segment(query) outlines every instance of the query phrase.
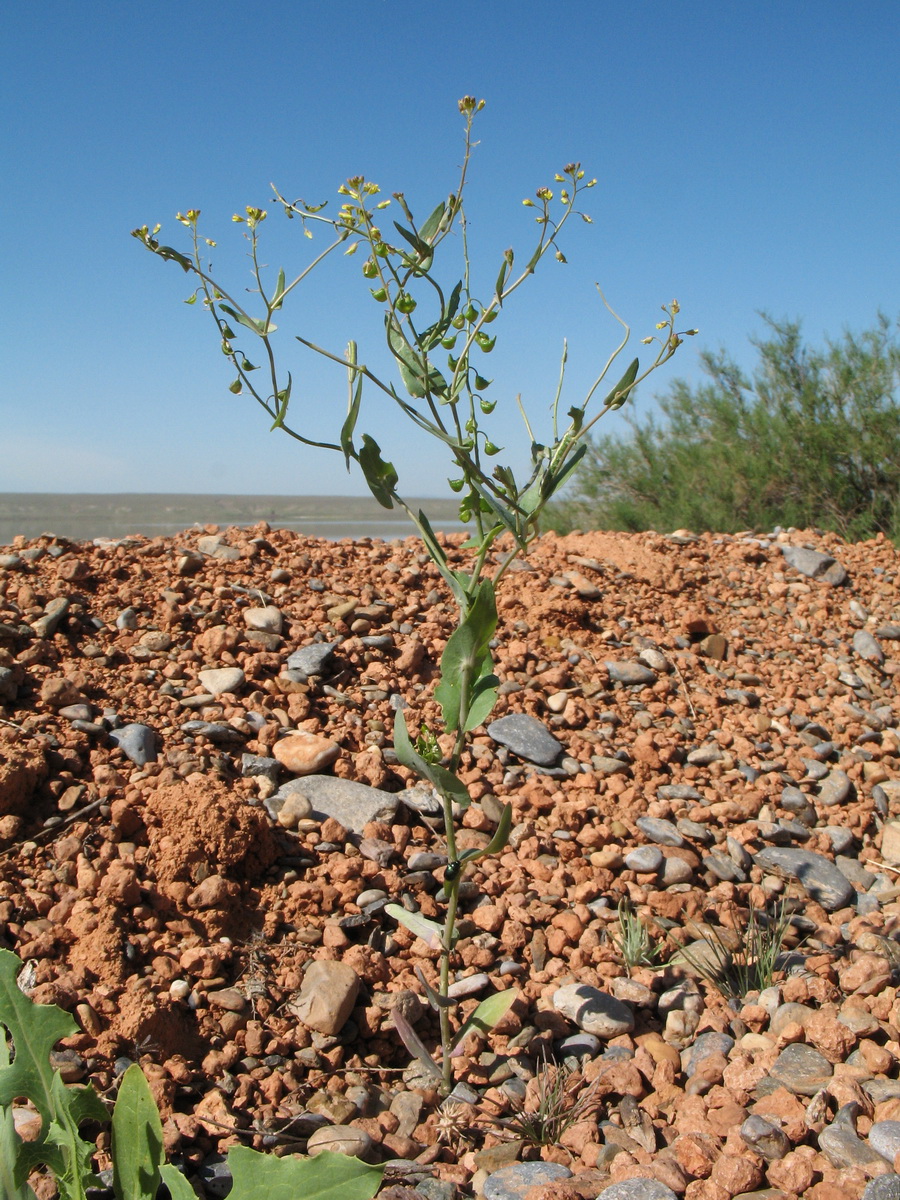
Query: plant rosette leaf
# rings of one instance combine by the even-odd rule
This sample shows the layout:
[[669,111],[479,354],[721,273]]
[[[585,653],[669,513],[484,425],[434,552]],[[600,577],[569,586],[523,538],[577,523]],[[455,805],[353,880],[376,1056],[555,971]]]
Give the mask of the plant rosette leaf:
[[280,1158],[255,1151],[247,1147],[237,1146],[229,1149],[227,1163],[233,1177],[232,1200],[258,1200],[263,1195],[269,1200],[371,1200],[381,1184],[383,1167],[367,1165],[358,1159],[329,1151],[310,1157],[287,1155]]
[[144,1200],[148,1197],[155,1197],[160,1181],[160,1173],[164,1160],[162,1127],[157,1107],[147,1081],[139,1065],[131,1064],[122,1077],[112,1119],[112,1151],[114,1178],[113,1183],[117,1200]]

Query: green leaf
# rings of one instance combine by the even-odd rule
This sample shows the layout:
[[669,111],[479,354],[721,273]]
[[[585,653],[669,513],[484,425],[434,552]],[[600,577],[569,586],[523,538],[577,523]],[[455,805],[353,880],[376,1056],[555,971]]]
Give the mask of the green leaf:
[[620,409],[628,397],[628,392],[635,380],[639,367],[639,359],[635,358],[623,375],[616,387],[611,390],[604,402],[604,408]]
[[496,993],[482,1001],[460,1029],[453,1041],[454,1052],[459,1053],[468,1034],[475,1031],[484,1034],[489,1033],[500,1021],[518,997],[518,993],[514,988]]
[[499,683],[492,674],[493,661],[489,645],[497,624],[497,610],[491,581],[487,579],[481,581],[463,621],[448,639],[441,661],[441,680],[435,691],[435,698],[441,705],[445,727],[450,732],[459,729],[462,712],[465,708],[465,729],[475,728],[494,704],[489,692]]
[[218,307],[243,326],[260,336],[265,336],[277,330],[277,326],[265,320],[252,318],[238,311],[221,301]]
[[448,1008],[455,1007],[457,1002],[449,997],[441,996],[428,982],[421,968],[417,966],[415,969],[415,973],[426,994],[426,996],[433,1010],[439,1012],[441,1008]]
[[289,372],[287,386],[277,393],[276,400],[278,405],[278,409],[275,420],[270,428],[270,432],[278,428],[282,428],[289,406],[292,389],[292,377]]
[[464,605],[466,596],[464,585],[465,576],[451,570],[448,565],[446,556],[436,537],[433,529],[424,512],[420,509],[417,516],[419,531],[426,549],[447,583],[460,606]]
[[419,237],[413,232],[405,228],[395,221],[393,223],[398,232],[413,248],[420,257],[429,254],[430,247]]
[[258,1200],[262,1195],[268,1200],[349,1200],[371,1200],[381,1184],[383,1167],[370,1166],[353,1157],[327,1151],[312,1157],[289,1155],[280,1158],[241,1146],[234,1146],[228,1151],[227,1164],[233,1177],[232,1200]]
[[471,799],[462,781],[450,771],[438,764],[429,763],[417,753],[410,739],[402,710],[398,709],[395,715],[394,728],[394,748],[400,763],[431,783],[445,800],[455,801],[463,807],[467,807]]
[[14,1056],[11,1063],[4,1033],[0,1029],[0,1111],[18,1098],[29,1098],[42,1117],[42,1132],[35,1141],[19,1144],[13,1171],[15,1187],[22,1188],[31,1169],[41,1164],[48,1165],[57,1177],[61,1195],[67,1200],[82,1200],[86,1186],[95,1182],[90,1162],[95,1148],[79,1138],[79,1125],[86,1120],[107,1121],[108,1112],[91,1087],[67,1087],[50,1062],[50,1052],[59,1040],[76,1032],[78,1027],[70,1015],[53,1005],[37,1005],[18,988],[17,978],[23,964],[16,955],[0,948],[0,1026],[5,1026],[12,1038]]
[[447,392],[447,381],[437,369],[432,367],[426,370],[426,358],[415,353],[404,338],[393,317],[388,313],[385,318],[388,341],[391,352],[397,362],[401,377],[408,393],[414,398],[420,399],[430,393],[441,394]]
[[508,842],[512,823],[512,807],[511,803],[505,803],[497,829],[486,847],[479,849],[474,848],[466,851],[460,855],[460,862],[473,862],[483,858],[497,854],[504,849]]
[[271,305],[273,311],[281,308],[283,295],[284,295],[286,279],[283,267],[278,273],[276,286]]
[[424,917],[419,913],[411,913],[401,906],[396,904],[385,905],[384,911],[422,940],[432,949],[440,949],[442,944],[443,930],[438,924]]
[[160,1169],[164,1161],[162,1127],[157,1107],[140,1065],[132,1064],[122,1077],[112,1119],[112,1153],[114,1173],[113,1186],[118,1200],[145,1200],[155,1198],[160,1180]]
[[161,1179],[168,1189],[172,1200],[196,1200],[196,1194],[190,1184],[182,1173],[172,1165],[162,1165],[161,1170]]
[[[347,416],[342,426],[340,434],[340,443],[348,470],[350,466],[351,458],[355,456],[355,451],[353,443],[353,435],[358,417],[362,397],[363,375],[351,369],[357,364],[357,347],[355,342],[351,341],[348,345],[348,372],[351,395]],[[356,377],[354,391],[354,373]]]
[[370,490],[374,497],[383,508],[392,509],[394,505],[392,493],[398,481],[398,475],[392,463],[384,461],[378,444],[369,434],[363,434],[363,445],[358,454],[358,459]]
[[421,240],[430,245],[441,227],[446,211],[446,203],[442,201],[434,210],[427,219],[421,229],[419,235]]

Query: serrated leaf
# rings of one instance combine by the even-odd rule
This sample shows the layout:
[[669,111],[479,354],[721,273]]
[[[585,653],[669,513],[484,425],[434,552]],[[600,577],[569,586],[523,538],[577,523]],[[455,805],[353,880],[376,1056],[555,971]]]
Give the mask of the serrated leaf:
[[399,477],[392,463],[386,461],[382,458],[379,445],[369,434],[363,434],[363,447],[359,451],[357,457],[372,495],[383,508],[391,509],[395,506],[391,492],[396,486]]
[[79,1137],[79,1124],[87,1119],[105,1121],[109,1117],[106,1109],[91,1087],[67,1087],[50,1063],[50,1052],[59,1040],[77,1031],[77,1026],[71,1016],[55,1006],[36,1004],[18,988],[17,978],[23,962],[12,952],[0,948],[0,1025],[8,1029],[14,1048],[14,1057],[10,1063],[4,1032],[0,1029],[3,1051],[0,1057],[0,1110],[21,1096],[29,1099],[41,1115],[42,1129],[38,1139],[20,1145],[14,1168],[16,1187],[22,1187],[31,1169],[40,1164],[48,1165],[60,1181],[60,1191],[73,1200],[83,1197],[85,1187],[96,1180],[90,1166],[94,1148]]
[[518,993],[514,988],[496,993],[482,1001],[460,1029],[453,1041],[454,1054],[460,1053],[464,1042],[468,1034],[476,1031],[486,1035],[498,1024],[517,998]]
[[196,1200],[196,1194],[190,1184],[182,1173],[172,1165],[163,1165],[161,1169],[161,1179],[168,1189],[172,1200]]
[[230,1196],[233,1200],[258,1200],[262,1195],[268,1200],[349,1200],[371,1200],[381,1184],[383,1168],[365,1164],[356,1158],[328,1151],[311,1157],[288,1155],[282,1157],[261,1153],[244,1146],[233,1146],[228,1153],[226,1161],[234,1180]]
[[385,905],[385,912],[415,935],[420,938],[432,949],[441,949],[443,931],[438,924],[424,917],[419,913],[411,913],[401,906],[396,904]]
[[112,1117],[112,1152],[114,1175],[113,1184],[117,1200],[145,1200],[156,1196],[160,1180],[160,1169],[164,1161],[162,1127],[157,1107],[142,1069],[136,1064],[131,1064],[122,1077]]

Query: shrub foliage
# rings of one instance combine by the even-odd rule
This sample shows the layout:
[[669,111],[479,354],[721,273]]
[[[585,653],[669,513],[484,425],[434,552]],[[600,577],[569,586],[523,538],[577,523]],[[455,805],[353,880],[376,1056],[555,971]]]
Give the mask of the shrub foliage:
[[748,379],[725,352],[702,354],[702,364],[708,379],[695,386],[677,380],[659,403],[662,417],[630,418],[627,435],[607,435],[593,439],[576,475],[568,498],[555,506],[549,522],[555,529],[590,528],[670,531],[679,527],[727,532],[750,528],[770,529],[775,525],[829,529],[855,541],[882,532],[896,541],[900,535],[900,352],[899,327],[880,314],[874,327],[858,335],[850,333],[818,350],[805,344],[798,322],[777,322],[767,317],[768,336],[755,342],[759,361]]

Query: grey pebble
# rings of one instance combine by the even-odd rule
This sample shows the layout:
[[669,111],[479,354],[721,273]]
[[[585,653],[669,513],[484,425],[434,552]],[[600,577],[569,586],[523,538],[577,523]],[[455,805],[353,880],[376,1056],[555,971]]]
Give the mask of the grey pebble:
[[900,1200],[900,1174],[888,1174],[873,1179],[868,1182],[862,1193],[861,1200]]
[[642,1178],[633,1178],[614,1183],[600,1191],[596,1200],[645,1200],[678,1200],[677,1194],[671,1189],[658,1180]]
[[54,635],[67,611],[69,606],[69,600],[64,597],[59,597],[52,600],[46,605],[43,615],[32,623],[32,629],[39,638],[49,638]]
[[833,770],[820,782],[818,797],[819,803],[830,807],[844,802],[852,797],[854,792],[853,782],[845,772],[838,770]]
[[291,673],[291,678],[296,673],[296,682],[305,682],[310,676],[323,674],[327,668],[338,642],[326,643],[322,642],[310,645],[296,650],[289,656],[285,665],[286,671]]
[[874,636],[865,630],[857,630],[854,634],[852,643],[855,653],[865,660],[878,666],[884,664],[885,656],[883,650]]
[[685,846],[685,840],[672,823],[664,819],[648,817],[639,817],[636,822],[637,826],[645,836],[653,842],[670,847],[681,847]]
[[836,1168],[864,1167],[885,1161],[883,1157],[859,1138],[852,1129],[835,1123],[825,1128],[818,1136],[819,1148]]
[[142,723],[132,723],[124,726],[120,729],[110,731],[110,740],[124,752],[131,762],[138,766],[142,766],[146,764],[157,760],[157,736],[154,730]]
[[657,846],[641,846],[625,855],[624,862],[626,867],[630,870],[641,873],[656,873],[663,863],[663,853]]
[[658,677],[654,671],[638,662],[605,661],[604,665],[609,673],[610,681],[632,686],[648,686],[656,683]]
[[692,1075],[703,1059],[713,1054],[720,1054],[727,1057],[735,1045],[735,1039],[730,1035],[713,1031],[709,1031],[702,1034],[688,1047],[681,1052],[681,1063],[682,1071],[688,1076]]
[[755,854],[755,865],[765,870],[780,870],[797,879],[806,890],[809,896],[818,902],[828,911],[834,911],[852,904],[855,898],[855,891],[851,883],[830,860],[815,852],[795,848],[767,847]]
[[277,782],[281,766],[275,758],[245,753],[241,757],[241,773],[243,777],[264,777],[270,779],[273,783]]
[[601,1044],[600,1039],[594,1035],[580,1031],[563,1039],[558,1044],[558,1052],[562,1058],[573,1057],[580,1059],[585,1056],[594,1057],[599,1053]]
[[747,881],[747,873],[729,857],[717,851],[714,851],[702,857],[702,866],[721,881],[738,883]]
[[8,667],[0,667],[0,702],[7,701],[14,701],[17,697],[18,691],[18,687],[13,670]]
[[811,1097],[828,1084],[833,1075],[833,1067],[826,1058],[812,1047],[802,1043],[794,1043],[785,1048],[777,1058],[770,1071],[770,1079],[782,1085],[795,1094]]
[[900,1150],[900,1121],[892,1120],[876,1121],[871,1127],[868,1136],[869,1145],[890,1162],[893,1163],[895,1156]]
[[546,728],[540,721],[530,715],[517,713],[493,721],[487,727],[487,732],[490,737],[519,757],[542,766],[551,766],[556,763],[563,749],[562,745]]
[[851,830],[842,826],[826,826],[821,829],[827,836],[836,855],[845,854],[855,847],[856,840]]
[[792,1144],[782,1129],[776,1124],[756,1114],[748,1117],[740,1127],[741,1137],[749,1147],[763,1156],[767,1161],[772,1162],[782,1159],[792,1148]]
[[558,1180],[569,1178],[572,1174],[570,1169],[560,1164],[539,1162],[525,1162],[512,1164],[490,1174],[484,1183],[482,1191],[485,1200],[521,1200],[532,1187],[546,1185]]
[[275,794],[264,801],[264,806],[274,821],[289,795],[298,793],[307,797],[312,806],[312,818],[320,822],[331,816],[351,833],[362,834],[366,825],[374,821],[393,821],[399,802],[399,796],[357,782],[326,775],[310,775],[294,779],[283,785]]
[[187,735],[193,737],[202,736],[215,744],[222,745],[235,745],[243,743],[248,736],[230,725],[223,723],[210,722],[199,720],[191,720],[181,725],[181,731]]
[[807,577],[821,580],[833,586],[839,586],[847,580],[847,573],[844,567],[829,555],[803,547],[781,545],[782,552],[788,565]]
[[630,1032],[634,1027],[634,1014],[630,1008],[607,993],[588,984],[569,984],[559,988],[554,992],[552,1001],[554,1008],[572,1021],[583,1031],[605,1040]]
[[669,800],[692,800],[701,802],[704,798],[698,790],[690,785],[666,784],[658,786],[656,794],[658,799]]

